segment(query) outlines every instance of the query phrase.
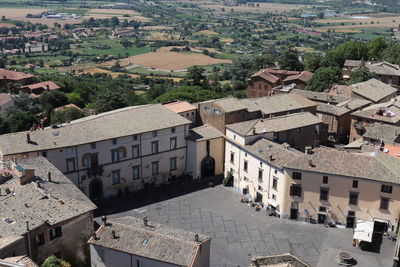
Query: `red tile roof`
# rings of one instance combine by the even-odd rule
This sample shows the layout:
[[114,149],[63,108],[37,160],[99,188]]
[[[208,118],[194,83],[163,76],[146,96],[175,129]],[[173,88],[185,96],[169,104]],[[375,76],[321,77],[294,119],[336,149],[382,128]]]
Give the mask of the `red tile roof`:
[[0,105],[2,105],[8,103],[10,101],[12,101],[12,99],[11,95],[3,93],[0,93]]
[[188,111],[195,110],[196,108],[196,107],[185,101],[180,101],[176,102],[172,102],[164,104],[163,105],[172,111],[176,113],[186,112]]
[[0,69],[0,80],[11,80],[16,81],[24,79],[32,78],[35,76],[33,75],[20,72],[12,71],[1,68]]
[[46,81],[44,82],[36,83],[34,84],[26,85],[20,88],[29,88],[30,90],[41,89],[39,88],[47,89],[46,86],[49,86],[49,90],[57,90],[61,88],[58,85],[51,81]]

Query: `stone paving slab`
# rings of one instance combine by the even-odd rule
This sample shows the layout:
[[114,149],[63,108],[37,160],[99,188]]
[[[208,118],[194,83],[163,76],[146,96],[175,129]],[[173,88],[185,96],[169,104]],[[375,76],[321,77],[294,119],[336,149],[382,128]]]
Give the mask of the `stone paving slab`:
[[[350,229],[327,229],[320,225],[315,225],[270,217],[263,212],[256,212],[248,206],[240,203],[240,195],[226,188],[219,186],[214,188],[207,189],[164,201],[160,203],[156,203],[137,209],[113,215],[120,216],[134,215],[147,216],[152,220],[173,225],[187,230],[206,234],[212,237],[211,248],[211,267],[221,267],[226,266],[243,267],[249,265],[251,257],[258,255],[272,255],[291,252],[313,266],[317,266],[321,256],[322,249],[329,247],[343,247],[348,251],[355,250],[351,245],[351,238],[352,234]],[[384,255],[375,255],[383,258],[390,258],[390,250],[386,249]]]

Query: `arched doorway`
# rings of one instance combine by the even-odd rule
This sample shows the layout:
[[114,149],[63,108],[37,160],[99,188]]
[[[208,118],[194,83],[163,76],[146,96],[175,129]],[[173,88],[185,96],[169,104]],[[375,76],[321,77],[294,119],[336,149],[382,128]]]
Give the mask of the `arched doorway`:
[[95,179],[90,183],[89,187],[90,193],[90,199],[97,199],[102,197],[103,193],[103,184],[101,180],[99,179]]
[[208,156],[202,160],[201,167],[201,175],[202,177],[206,177],[215,176],[215,161],[212,157]]

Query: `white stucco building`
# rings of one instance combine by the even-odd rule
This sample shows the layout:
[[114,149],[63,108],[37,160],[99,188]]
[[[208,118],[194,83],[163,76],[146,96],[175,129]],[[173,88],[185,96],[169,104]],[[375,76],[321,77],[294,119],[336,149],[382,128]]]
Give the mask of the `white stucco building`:
[[160,104],[129,107],[79,119],[55,128],[48,128],[41,130],[0,135],[0,160],[4,161],[14,159],[41,156],[45,157],[78,186],[84,193],[92,198],[106,197],[143,188],[147,184],[165,183],[171,176],[179,176],[185,172],[187,163],[187,150],[186,139],[191,121],[177,114]]

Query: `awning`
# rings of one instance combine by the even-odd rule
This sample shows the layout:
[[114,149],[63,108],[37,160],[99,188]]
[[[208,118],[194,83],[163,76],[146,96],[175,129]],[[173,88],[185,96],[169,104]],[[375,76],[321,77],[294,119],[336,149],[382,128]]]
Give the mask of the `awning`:
[[268,199],[267,202],[269,205],[275,208],[279,207],[278,206],[278,205],[275,201]]
[[372,238],[374,226],[374,222],[372,221],[364,221],[358,220],[356,226],[354,230],[354,234],[353,239],[354,239],[361,241],[372,242]]
[[389,220],[380,219],[378,218],[374,218],[374,221],[378,222],[383,223],[389,224]]

